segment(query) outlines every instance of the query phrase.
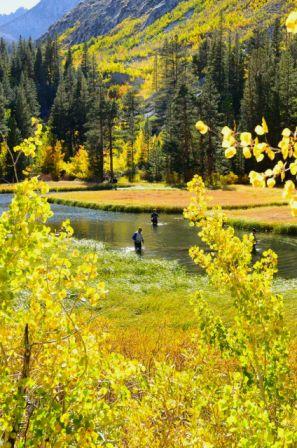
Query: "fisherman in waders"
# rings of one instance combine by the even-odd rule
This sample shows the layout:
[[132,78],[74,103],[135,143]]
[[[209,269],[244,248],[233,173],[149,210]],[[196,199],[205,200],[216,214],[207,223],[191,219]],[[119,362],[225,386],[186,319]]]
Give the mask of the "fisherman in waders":
[[132,238],[133,240],[135,245],[135,249],[136,253],[140,253],[141,255],[142,249],[142,244],[144,243],[144,239],[142,233],[142,228],[139,228],[137,232],[135,232]]
[[153,213],[151,215],[151,219],[152,225],[156,227],[157,225],[158,227],[158,222],[159,216],[157,212],[157,210],[153,210]]
[[257,232],[255,228],[252,231],[252,235],[254,240],[253,245],[253,254],[256,254],[257,252],[257,247],[258,243],[257,236]]

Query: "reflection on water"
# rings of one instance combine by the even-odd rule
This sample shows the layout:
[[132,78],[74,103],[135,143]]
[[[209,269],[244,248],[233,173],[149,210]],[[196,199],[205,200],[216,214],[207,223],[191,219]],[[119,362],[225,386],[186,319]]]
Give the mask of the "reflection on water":
[[[82,239],[93,239],[107,243],[110,247],[123,250],[123,256],[126,251],[133,250],[132,236],[137,227],[142,227],[145,241],[144,252],[144,257],[161,257],[173,260],[177,260],[192,271],[197,270],[190,259],[188,253],[189,247],[198,241],[195,230],[189,227],[188,223],[181,218],[173,215],[160,215],[160,226],[153,228],[148,214],[141,214],[119,213],[91,210],[73,207],[53,206],[55,216],[51,220],[51,226],[57,229],[63,220],[70,219],[76,237]],[[266,234],[258,234],[259,246],[261,251],[271,248],[279,255],[279,274],[286,278],[297,278],[297,238],[271,234]],[[10,195],[0,195],[0,211],[7,207],[11,197]]]

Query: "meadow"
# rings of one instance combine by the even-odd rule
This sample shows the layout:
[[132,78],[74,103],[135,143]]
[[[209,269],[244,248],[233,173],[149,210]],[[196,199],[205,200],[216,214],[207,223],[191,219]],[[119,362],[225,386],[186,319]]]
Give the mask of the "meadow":
[[[177,209],[181,211],[188,205],[192,194],[185,190],[177,189],[153,189],[143,186],[139,188],[127,189],[122,189],[114,191],[84,191],[72,193],[58,194],[51,195],[52,198],[82,202],[89,204],[95,204],[101,206],[130,207],[139,208],[140,211],[146,208],[150,208],[154,207],[164,211],[172,209]],[[219,205],[226,209],[237,208],[243,208],[285,203],[281,190],[276,189],[270,190],[256,189],[249,186],[237,185],[224,190],[212,190],[207,193],[210,200],[210,206],[215,206]]]
[[[193,300],[195,293],[199,291],[215,313],[227,323],[231,323],[233,314],[231,298],[226,294],[219,293],[211,284],[206,276],[188,273],[184,268],[176,263],[165,260],[151,260],[140,258],[135,255],[111,250],[99,243],[84,240],[75,242],[76,247],[81,251],[82,255],[90,250],[95,251],[98,257],[98,272],[101,279],[105,282],[108,292],[98,311],[102,319],[102,324],[108,332],[113,348],[131,358],[137,358],[146,364],[152,362],[153,357],[160,359],[166,357],[179,358],[181,353],[181,346],[191,344],[191,336],[197,325],[197,319],[194,312]],[[297,279],[287,280],[276,278],[274,284],[274,292],[284,294],[285,304],[285,319],[293,337],[297,338],[297,329],[295,324],[297,317],[297,308],[296,297]]]

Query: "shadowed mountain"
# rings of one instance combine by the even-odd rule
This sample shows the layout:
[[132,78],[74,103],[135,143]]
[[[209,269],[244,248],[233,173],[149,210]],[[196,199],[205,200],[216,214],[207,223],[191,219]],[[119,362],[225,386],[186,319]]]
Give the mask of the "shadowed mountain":
[[[22,7],[20,9],[19,7],[16,11],[9,14],[0,14],[0,27],[5,26],[5,24],[9,23],[14,20],[23,15],[26,13],[27,9],[26,9]],[[0,32],[0,38],[4,38],[6,40],[11,41],[15,40],[13,36],[9,35],[6,33]]]
[[8,36],[12,39],[16,40],[21,36],[24,38],[32,37],[33,39],[37,39],[47,31],[50,26],[61,18],[67,12],[78,4],[80,0],[41,0],[38,4],[29,10],[20,9],[17,15],[7,16],[8,20],[2,19],[0,15],[0,35]]

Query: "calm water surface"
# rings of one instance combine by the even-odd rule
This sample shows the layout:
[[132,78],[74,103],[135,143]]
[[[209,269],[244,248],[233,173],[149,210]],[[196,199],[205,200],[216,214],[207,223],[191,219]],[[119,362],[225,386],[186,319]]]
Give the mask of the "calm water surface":
[[[133,251],[132,235],[138,227],[142,226],[145,242],[144,257],[159,257],[178,261],[192,271],[197,270],[190,259],[188,253],[189,247],[198,242],[195,229],[189,227],[188,223],[178,216],[165,214],[160,216],[161,221],[159,227],[155,229],[150,225],[150,217],[146,214],[120,213],[90,210],[81,208],[52,205],[55,216],[51,220],[51,226],[58,229],[61,222],[66,219],[70,219],[76,237],[80,239],[92,239],[106,243],[111,247],[126,252]],[[268,234],[258,234],[260,250],[272,249],[279,255],[279,276],[286,278],[297,278],[297,237]],[[0,195],[0,213],[7,207],[11,199],[11,195]]]

